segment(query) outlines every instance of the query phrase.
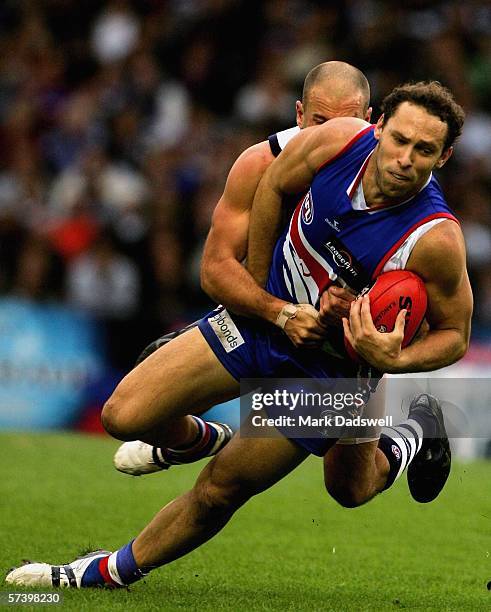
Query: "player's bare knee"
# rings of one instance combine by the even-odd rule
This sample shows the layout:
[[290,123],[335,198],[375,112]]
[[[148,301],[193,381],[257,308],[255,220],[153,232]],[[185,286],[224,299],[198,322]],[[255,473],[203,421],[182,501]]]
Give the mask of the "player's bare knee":
[[139,438],[138,432],[136,432],[129,419],[125,418],[124,414],[117,402],[111,397],[105,402],[101,415],[101,421],[104,428],[110,435],[117,439],[124,441],[131,441]]
[[372,494],[365,487],[361,487],[355,483],[354,484],[346,481],[340,482],[326,482],[326,489],[329,494],[337,503],[346,508],[354,508],[362,505],[372,498]]
[[254,494],[243,483],[233,477],[229,477],[221,471],[214,468],[215,461],[213,459],[201,474],[193,490],[194,497],[201,510],[200,514],[205,522],[209,516],[213,520],[222,515],[226,516],[232,513],[247,501]]
[[203,517],[213,516],[215,517],[223,514],[227,514],[235,509],[237,505],[236,498],[233,489],[225,485],[220,485],[207,480],[198,485],[195,490],[196,499],[201,509]]

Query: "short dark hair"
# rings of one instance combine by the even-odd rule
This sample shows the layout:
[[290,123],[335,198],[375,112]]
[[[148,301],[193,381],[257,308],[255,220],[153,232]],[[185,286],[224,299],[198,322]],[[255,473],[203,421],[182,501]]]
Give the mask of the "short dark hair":
[[456,101],[450,90],[437,81],[424,81],[413,83],[409,83],[396,87],[382,102],[381,109],[384,115],[384,122],[388,121],[395,113],[400,104],[406,102],[423,107],[431,114],[438,117],[441,121],[447,124],[447,134],[444,145],[444,150],[449,149],[461,133],[465,118],[464,110]]

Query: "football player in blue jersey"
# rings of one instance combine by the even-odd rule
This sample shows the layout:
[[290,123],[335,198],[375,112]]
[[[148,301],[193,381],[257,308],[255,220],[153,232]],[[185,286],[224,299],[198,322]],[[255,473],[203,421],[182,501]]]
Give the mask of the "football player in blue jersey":
[[[369,121],[371,116],[369,83],[362,72],[345,62],[331,61],[320,64],[312,69],[305,79],[301,101],[296,102],[296,126],[273,135],[267,140],[252,146],[242,153],[231,168],[223,194],[214,211],[211,228],[206,241],[201,268],[202,287],[212,298],[234,313],[265,320],[274,323],[284,301],[274,299],[258,286],[243,264],[247,254],[247,239],[250,211],[257,186],[266,169],[286,145],[301,129],[321,124],[335,117],[351,116]],[[176,420],[171,428],[166,427],[166,437],[154,435],[125,443],[119,448],[114,458],[114,465],[120,471],[133,475],[142,475],[166,469],[171,465],[194,462],[204,457],[216,454],[231,438],[233,431],[225,424],[206,421],[198,416],[209,406],[195,404],[193,417]],[[355,296],[347,290],[334,285],[324,294],[320,308],[324,322],[341,325],[341,317],[348,314],[350,301]],[[298,345],[303,335],[324,333],[324,328],[317,319],[317,311],[301,313],[294,322],[290,322],[285,331]],[[159,348],[190,328],[165,335],[149,345],[138,359],[138,364]],[[148,444],[149,439],[156,444]]]
[[[339,120],[328,126],[304,132],[267,171],[257,191],[251,225],[249,268],[270,292],[295,299],[297,289],[304,290],[302,274],[288,272],[295,262],[286,247],[291,244],[297,257],[315,258],[310,289],[314,293],[336,275],[343,277],[343,270],[329,259],[329,234],[373,277],[389,269],[404,268],[419,274],[425,282],[429,300],[428,314],[430,331],[425,338],[402,351],[400,341],[404,326],[404,312],[398,318],[399,335],[381,335],[375,328],[371,319],[368,295],[352,303],[350,315],[342,320],[345,336],[367,362],[381,372],[429,371],[440,368],[461,358],[468,347],[472,309],[472,294],[465,266],[465,248],[461,231],[432,172],[444,165],[452,154],[452,146],[462,127],[464,115],[448,90],[435,82],[409,85],[398,88],[384,100],[383,114],[375,127],[352,119]],[[396,445],[389,435],[358,446],[337,444],[325,456],[326,484],[333,497],[346,499],[346,492],[351,491],[353,502],[370,497],[369,490],[376,490],[384,480],[387,486],[383,466],[388,464],[397,478],[409,464],[408,480],[412,496],[419,501],[431,501],[442,488],[450,468],[449,446],[443,435],[430,451],[433,461],[426,463],[422,458],[432,444],[430,440],[415,444],[402,433]],[[309,218],[317,214],[321,221],[315,226],[302,221],[302,207],[298,208],[289,229],[278,242],[271,268],[271,253],[280,227],[281,199],[286,194],[308,188],[313,181],[307,198]],[[421,410],[425,404],[438,417],[440,434],[444,431],[443,415],[435,399],[424,395],[412,406]],[[351,140],[340,153],[333,144],[340,137],[344,142],[350,135]],[[331,230],[319,229],[329,217]],[[434,432],[430,427],[425,436],[430,439]],[[296,442],[307,447],[305,439]],[[353,480],[352,474],[364,475]]]
[[[425,371],[455,362],[467,351],[473,298],[465,267],[465,248],[462,235],[432,177],[432,171],[447,162],[463,123],[463,112],[446,89],[435,83],[399,87],[385,99],[383,115],[374,130],[358,119],[338,119],[296,136],[266,171],[254,201],[250,245],[251,269],[258,280],[265,279],[273,245],[269,234],[278,226],[282,195],[311,188],[314,209],[330,205],[324,194],[332,188],[343,206],[356,204],[356,213],[324,227],[326,232],[354,221],[353,232],[360,234],[363,220],[382,232],[394,228],[393,218],[401,215],[406,224],[411,212],[417,216],[421,206],[434,207],[441,220],[416,237],[403,265],[423,278],[428,292],[430,332],[415,344],[401,350],[404,326],[404,310],[399,314],[394,332],[380,334],[373,325],[367,297],[354,301],[343,329],[355,349],[377,370],[392,372]],[[147,432],[169,429],[179,416],[238,394],[239,384],[233,373],[251,376],[273,375],[287,362],[299,373],[311,375],[344,373],[344,361],[334,363],[317,349],[300,350],[281,332],[267,324],[227,313],[221,310],[201,319],[200,324],[150,356],[123,380],[104,409],[104,424],[118,438],[146,437]],[[9,572],[7,582],[18,585],[86,587],[106,585],[124,586],[136,581],[155,568],[170,562],[193,550],[221,530],[239,507],[252,496],[272,486],[302,462],[313,451],[288,437],[254,438],[237,435],[205,466],[192,489],[165,506],[139,535],[116,552],[97,551],[64,566],[33,562]],[[393,484],[408,465],[408,482],[414,498],[424,503],[438,495],[449,473],[449,452],[441,410],[434,399],[425,394],[412,403],[408,420],[396,427],[384,430],[380,440],[357,446],[372,446],[372,462],[366,465],[366,488],[352,492],[345,505],[359,505]],[[290,303],[295,284],[286,281],[276,307],[276,317],[284,317],[284,331],[302,317],[302,308]],[[321,250],[322,234],[309,233],[296,208],[297,222],[314,252]],[[375,239],[365,264],[370,270],[380,264],[381,246]],[[273,258],[270,279],[275,278],[275,268],[286,253],[280,249]],[[345,183],[336,183],[339,172],[330,173],[333,168],[345,172]],[[295,216],[278,244],[289,239]],[[316,283],[327,277],[311,268]],[[346,188],[360,180],[345,200]],[[331,267],[333,277],[341,276],[341,270]]]

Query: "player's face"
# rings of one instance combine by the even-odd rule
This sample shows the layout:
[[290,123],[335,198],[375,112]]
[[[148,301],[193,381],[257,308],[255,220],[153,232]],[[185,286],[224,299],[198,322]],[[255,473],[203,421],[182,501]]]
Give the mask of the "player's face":
[[424,185],[428,179],[433,169],[442,167],[452,153],[452,148],[443,151],[444,144],[447,133],[447,125],[437,117],[427,112],[423,107],[404,101],[397,109],[393,116],[384,124],[382,116],[375,130],[375,136],[380,141],[376,150],[376,176],[377,186],[384,195],[391,198],[410,197],[418,192]]
[[369,121],[372,110],[370,107],[365,113],[364,106],[364,101],[361,94],[356,94],[342,98],[340,98],[330,95],[328,89],[319,85],[313,87],[310,91],[307,99],[303,105],[299,100],[296,104],[297,124],[301,129],[322,124],[331,119],[338,117],[355,117]]

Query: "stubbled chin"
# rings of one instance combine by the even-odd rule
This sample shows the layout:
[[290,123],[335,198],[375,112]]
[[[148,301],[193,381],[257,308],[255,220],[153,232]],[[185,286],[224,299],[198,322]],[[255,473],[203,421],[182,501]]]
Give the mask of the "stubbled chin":
[[410,188],[405,185],[400,185],[391,183],[387,188],[384,193],[385,196],[395,198],[393,197],[401,198],[410,193]]

